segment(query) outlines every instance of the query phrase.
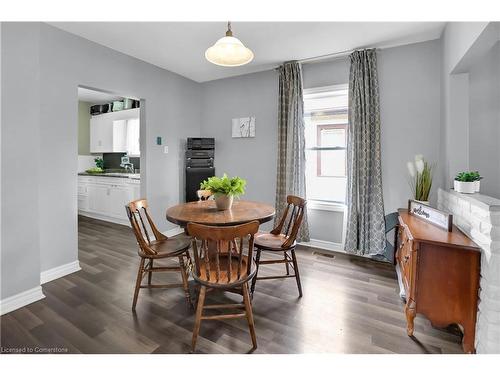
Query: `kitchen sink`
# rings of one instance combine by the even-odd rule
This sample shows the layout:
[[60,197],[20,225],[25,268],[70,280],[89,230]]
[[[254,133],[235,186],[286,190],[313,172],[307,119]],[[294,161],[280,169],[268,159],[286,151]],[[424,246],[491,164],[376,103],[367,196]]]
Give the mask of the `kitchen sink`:
[[106,176],[117,177],[125,177],[137,179],[140,178],[140,174],[138,173],[124,173],[116,172],[112,172],[110,173],[105,173]]

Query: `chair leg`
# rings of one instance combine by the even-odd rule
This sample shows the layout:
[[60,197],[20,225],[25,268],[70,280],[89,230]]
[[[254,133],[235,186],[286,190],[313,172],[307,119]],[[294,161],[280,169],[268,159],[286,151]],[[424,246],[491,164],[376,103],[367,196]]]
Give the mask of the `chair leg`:
[[255,262],[256,264],[256,270],[254,278],[252,280],[250,293],[253,299],[254,289],[255,291],[255,286],[257,279],[259,267],[260,258],[261,254],[261,250],[259,249],[257,249]]
[[286,261],[285,263],[286,271],[286,275],[290,275],[289,264],[287,257],[287,254],[285,250],[284,255],[284,260]]
[[141,259],[139,267],[137,276],[135,289],[134,294],[132,310],[135,311],[139,292],[143,274],[144,268],[145,259],[141,257]]
[[302,297],[303,293],[302,294],[302,290],[299,272],[297,261],[295,253],[295,249],[292,249],[291,251],[293,263],[295,274],[297,285],[299,292],[299,297]]
[[[149,272],[148,275],[148,285],[151,285],[153,272]],[[152,269],[153,267],[153,259],[151,259],[149,265],[149,269]]]
[[247,283],[244,283],[242,287],[243,289],[243,296],[247,320],[253,346],[253,350],[257,348],[257,343],[255,329],[254,321],[253,317],[252,306],[250,300],[249,292]]
[[191,300],[188,283],[188,277],[187,275],[184,261],[183,256],[179,256],[179,262],[181,270],[181,274],[183,283],[183,287],[185,294],[186,301],[188,305],[188,307],[192,307],[193,306]]
[[193,329],[192,344],[192,350],[194,353],[196,345],[199,332],[201,323],[201,319],[203,310],[206,291],[206,287],[202,285],[200,289],[199,298],[198,296],[198,301],[195,318],[195,324]]

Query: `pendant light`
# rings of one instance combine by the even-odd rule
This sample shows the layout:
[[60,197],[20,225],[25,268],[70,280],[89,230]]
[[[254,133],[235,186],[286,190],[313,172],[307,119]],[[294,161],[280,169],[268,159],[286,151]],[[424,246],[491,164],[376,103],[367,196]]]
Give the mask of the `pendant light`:
[[251,62],[254,56],[252,51],[244,46],[240,40],[233,36],[231,28],[231,22],[228,22],[228,29],[225,37],[221,38],[212,46],[205,51],[205,56],[208,61],[216,65],[228,67],[241,66]]

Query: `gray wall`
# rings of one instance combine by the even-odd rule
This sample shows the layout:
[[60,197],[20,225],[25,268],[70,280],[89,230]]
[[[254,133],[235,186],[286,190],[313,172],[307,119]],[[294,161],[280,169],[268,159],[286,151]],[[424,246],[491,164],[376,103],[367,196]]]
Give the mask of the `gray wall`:
[[1,28],[1,70],[2,105],[1,122],[1,210],[1,299],[40,286],[40,258],[38,189],[39,167],[38,162],[40,153],[39,134],[39,105],[40,101],[39,78],[39,29],[37,24],[11,23],[2,23]]
[[500,199],[500,41],[484,56],[471,66],[469,73],[469,132],[469,169],[474,170],[479,170],[484,178],[481,183],[481,193]]
[[[463,150],[468,148],[468,124],[464,124],[464,118],[468,119],[468,111],[463,108],[463,103],[469,101],[465,82],[466,77],[456,73],[464,73],[464,70],[457,69],[464,60],[469,52],[488,26],[489,22],[448,22],[441,38],[441,53],[442,57],[441,70],[441,120],[440,143],[440,164],[443,168],[442,183],[444,189],[452,186],[454,175],[461,170],[467,170],[469,158]],[[456,121],[457,117],[460,121]]]
[[[406,160],[413,160],[414,154],[421,153],[429,160],[438,163],[439,155],[440,119],[440,41],[431,41],[411,45],[381,50],[378,59],[382,130],[382,163],[385,207],[387,213],[406,206],[410,193],[407,183]],[[215,136],[218,141],[216,155],[217,174],[226,172],[248,178],[250,184],[246,198],[274,202],[276,169],[277,99],[277,73],[269,71],[203,83],[202,125],[201,130],[203,136]],[[303,71],[304,88],[308,88],[348,83],[350,62],[345,58],[324,63],[304,64]],[[340,243],[342,232],[342,213],[310,210],[311,238]],[[256,115],[256,137],[252,139],[231,139],[231,118]],[[441,168],[436,170],[436,186],[441,180]]]
[[[200,85],[180,76],[47,25],[38,23],[26,24],[2,24],[2,107],[9,110],[2,114],[2,266],[2,299],[39,284],[40,272],[77,260],[77,189],[78,111],[77,86],[82,85],[143,99],[144,107],[141,113],[141,143],[141,151],[148,161],[142,165],[142,192],[151,202],[153,216],[162,231],[174,227],[165,220],[165,208],[179,202],[183,189],[182,169],[183,143],[186,137],[200,134]],[[156,136],[162,136],[169,149],[169,154],[163,154],[163,147],[155,145]],[[38,173],[49,169],[58,173]]]
[[433,187],[431,191],[431,202],[435,202],[437,188],[441,186],[442,180],[442,169],[439,164],[440,126],[440,112],[441,108],[440,95],[440,77],[441,57],[439,40],[431,41],[382,50],[379,55],[378,62],[380,98],[381,105],[382,147],[382,167],[385,209],[387,213],[394,212],[397,208],[406,207],[411,194],[407,181],[408,172],[406,166],[406,162],[414,159],[414,154],[423,154],[428,161],[436,164]]
[[[494,45],[498,43],[500,32],[500,24],[496,22],[453,22],[447,24],[441,39],[442,45],[442,70],[441,75],[442,85],[441,138],[440,145],[441,155],[440,162],[444,169],[443,178],[443,186],[448,187],[453,186],[453,179],[457,172],[472,169],[480,169],[481,173],[490,175],[487,183],[485,179],[482,183],[482,192],[498,197],[498,188],[495,192],[493,185],[497,184],[498,169],[493,170],[499,155],[492,149],[492,137],[487,136],[485,132],[491,123],[486,124],[488,113],[482,113],[482,110],[493,110],[496,106],[490,102],[493,95],[484,77],[482,69],[490,69],[492,82],[499,76],[493,70],[494,66],[488,66],[489,62],[493,64],[494,55],[487,57]],[[486,91],[481,91],[482,85]],[[480,147],[483,142],[485,147]]]
[[[277,102],[278,92],[277,71],[268,71],[243,76],[212,81],[202,84],[203,95],[201,117],[201,136],[216,137],[216,151],[215,162],[217,174],[237,175],[247,180],[247,188],[244,199],[255,200],[274,204],[276,183],[277,139]],[[231,118],[256,116],[256,138],[231,138]]]

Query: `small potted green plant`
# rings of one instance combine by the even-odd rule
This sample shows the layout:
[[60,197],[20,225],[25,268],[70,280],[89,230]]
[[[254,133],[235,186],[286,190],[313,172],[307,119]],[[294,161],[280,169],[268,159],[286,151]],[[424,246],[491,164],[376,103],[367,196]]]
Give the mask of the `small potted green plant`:
[[222,178],[217,176],[211,177],[204,181],[200,185],[200,189],[211,191],[214,195],[217,209],[222,210],[227,210],[231,208],[234,197],[238,197],[245,193],[246,180],[239,177],[235,177],[229,178],[225,173]]
[[454,180],[454,190],[461,193],[471,194],[479,191],[480,185],[480,181],[482,177],[480,176],[479,172],[475,171],[465,171],[457,174]]
[[87,173],[94,174],[104,173],[104,162],[102,158],[98,157],[97,156],[94,160],[96,165],[97,166],[86,170]]
[[407,162],[407,166],[410,177],[409,182],[413,195],[413,199],[425,204],[429,204],[429,197],[433,179],[433,166],[426,161],[421,154],[415,156],[415,162]]

